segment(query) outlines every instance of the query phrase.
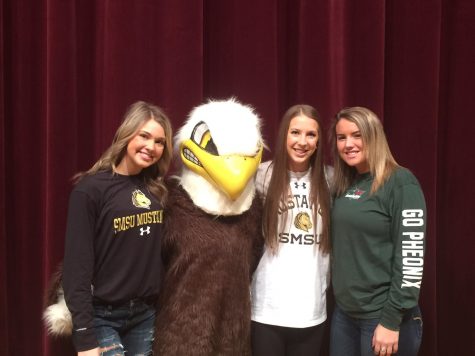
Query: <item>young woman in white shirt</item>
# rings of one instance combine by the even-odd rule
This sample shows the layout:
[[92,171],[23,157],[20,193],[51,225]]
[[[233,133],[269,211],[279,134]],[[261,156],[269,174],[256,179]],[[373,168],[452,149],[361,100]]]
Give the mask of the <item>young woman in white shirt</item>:
[[284,115],[279,129],[274,158],[270,161],[261,164],[256,177],[257,189],[264,201],[263,230],[265,242],[265,250],[252,280],[252,323],[251,330],[253,355],[291,356],[296,355],[318,355],[321,347],[327,316],[326,309],[326,293],[329,280],[329,231],[330,197],[324,164],[323,146],[321,142],[322,129],[317,111],[309,105],[294,105]]

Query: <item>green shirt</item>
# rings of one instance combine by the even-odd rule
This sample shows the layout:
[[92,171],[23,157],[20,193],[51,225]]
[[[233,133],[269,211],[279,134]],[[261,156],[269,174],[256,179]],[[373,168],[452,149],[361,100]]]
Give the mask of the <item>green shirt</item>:
[[382,325],[390,330],[398,330],[404,311],[417,305],[422,277],[425,242],[426,214],[425,200],[418,181],[410,171],[404,168],[398,168],[383,186],[373,194],[369,194],[374,178],[368,173],[357,176],[354,182],[345,193],[335,199],[332,211],[332,282],[337,304],[345,312],[352,317],[364,319],[379,318]]

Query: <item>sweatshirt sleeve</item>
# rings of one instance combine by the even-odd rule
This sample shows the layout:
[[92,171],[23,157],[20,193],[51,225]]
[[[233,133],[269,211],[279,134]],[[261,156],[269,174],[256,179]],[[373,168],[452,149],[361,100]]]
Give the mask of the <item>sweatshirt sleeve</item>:
[[390,209],[392,218],[391,229],[391,237],[394,244],[394,249],[391,284],[388,299],[382,311],[380,324],[391,330],[398,330],[405,311],[417,305],[420,291],[423,271],[425,248],[426,214],[425,200],[421,189],[416,179],[411,173],[407,172],[409,180],[395,185],[390,197]]
[[63,279],[63,285],[66,303],[72,315],[73,327],[73,332],[72,339],[77,352],[84,351],[92,349],[98,346],[97,340],[93,328],[93,311],[91,287],[94,268],[94,250],[93,246],[94,238],[94,229],[96,216],[96,206],[84,192],[74,190],[70,197],[67,221]]

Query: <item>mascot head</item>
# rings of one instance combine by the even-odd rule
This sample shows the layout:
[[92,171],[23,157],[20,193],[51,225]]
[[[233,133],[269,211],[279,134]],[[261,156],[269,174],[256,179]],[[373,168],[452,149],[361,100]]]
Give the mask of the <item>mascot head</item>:
[[208,213],[216,215],[237,215],[249,209],[255,194],[254,175],[261,160],[263,148],[263,142],[260,130],[260,120],[252,108],[238,102],[234,99],[223,101],[211,101],[195,108],[190,114],[185,124],[178,132],[175,138],[175,149],[179,152],[183,165],[182,172],[180,176],[181,184],[196,205]]

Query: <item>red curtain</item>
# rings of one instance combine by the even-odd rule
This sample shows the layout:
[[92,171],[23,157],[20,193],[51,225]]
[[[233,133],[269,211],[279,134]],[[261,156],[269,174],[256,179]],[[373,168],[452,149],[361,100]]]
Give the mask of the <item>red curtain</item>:
[[347,0],[200,0],[100,0],[2,0],[0,8],[0,134],[2,174],[0,180],[1,239],[0,244],[0,355],[73,355],[69,340],[52,340],[46,336],[41,320],[42,298],[50,276],[63,254],[66,209],[72,174],[90,167],[109,144],[127,106],[138,99],[150,101],[164,108],[178,129],[191,108],[207,99],[233,96],[255,107],[263,119],[265,137],[272,149],[279,119],[287,107],[300,101],[317,106],[327,126],[332,115],[344,106],[362,105],[373,109],[383,120],[393,152],[399,162],[413,171],[421,182],[427,199],[429,218],[426,264],[421,300],[424,317],[424,334],[421,355],[475,354],[475,324],[472,305],[475,295],[472,279],[474,241],[469,222],[471,217],[470,201],[475,197],[470,171],[474,156],[471,139],[475,129],[471,105],[475,91],[475,3],[470,0],[401,1]]

